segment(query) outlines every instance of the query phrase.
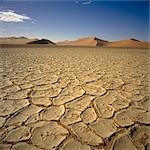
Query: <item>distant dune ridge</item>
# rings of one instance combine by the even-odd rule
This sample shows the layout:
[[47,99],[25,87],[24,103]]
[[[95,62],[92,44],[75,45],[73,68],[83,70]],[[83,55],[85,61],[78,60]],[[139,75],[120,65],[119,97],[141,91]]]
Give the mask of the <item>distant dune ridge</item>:
[[108,43],[107,47],[137,47],[142,48],[149,47],[150,46],[150,42],[143,42],[136,39],[132,39],[132,38],[128,40],[125,40],[113,42]]
[[87,38],[82,38],[72,41],[70,41],[58,42],[57,45],[64,45],[79,46],[103,46],[107,44],[109,42],[101,39],[99,39],[95,37],[85,37]]
[[146,42],[140,41],[136,39],[132,38],[127,40],[117,41],[112,42],[110,41],[100,39],[96,37],[89,37],[81,38],[76,40],[70,41],[68,40],[60,42],[55,43],[47,39],[40,39],[42,40],[36,39],[31,39],[24,37],[9,37],[3,38],[5,37],[1,38],[0,39],[0,44],[14,44],[12,45],[19,44],[33,44],[35,45],[40,44],[44,44],[54,46],[52,45],[69,46],[91,46],[108,47],[127,47],[144,48],[149,48],[150,46],[150,42]]
[[38,39],[29,39],[25,37],[21,36],[23,37],[10,37],[2,38],[4,37],[0,38],[0,44],[25,44],[29,42],[31,42],[36,40]]
[[56,45],[56,44],[49,40],[45,39],[40,39],[42,40],[37,40],[27,43],[28,44],[43,44]]

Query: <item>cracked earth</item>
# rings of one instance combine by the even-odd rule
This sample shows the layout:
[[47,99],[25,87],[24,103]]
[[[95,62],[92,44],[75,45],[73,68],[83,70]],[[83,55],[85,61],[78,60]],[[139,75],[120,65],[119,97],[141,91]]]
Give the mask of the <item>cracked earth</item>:
[[150,101],[149,97],[150,95],[149,62],[149,52],[145,49],[113,49],[99,48],[61,47],[54,47],[50,48],[46,47],[13,47],[11,48],[1,48],[0,51],[0,136],[0,150],[142,150],[150,148],[149,134],[150,128]]

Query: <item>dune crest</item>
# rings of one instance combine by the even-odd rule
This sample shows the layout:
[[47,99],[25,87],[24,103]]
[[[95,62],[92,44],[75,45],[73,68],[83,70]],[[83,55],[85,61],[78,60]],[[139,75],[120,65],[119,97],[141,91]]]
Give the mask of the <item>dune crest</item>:
[[130,38],[131,39],[119,41],[111,42],[106,46],[109,47],[133,47],[142,48],[146,48],[150,46],[150,43],[148,42],[146,42],[140,41],[136,39]]
[[26,37],[22,36],[23,37],[1,37],[0,40],[0,44],[14,44],[12,45],[21,44],[25,44],[36,40],[38,39],[30,39]]
[[77,46],[103,46],[107,43],[109,42],[101,39],[96,38],[98,37],[84,37],[86,38],[82,38],[72,41],[68,41],[58,42],[57,45],[62,45]]
[[43,44],[56,45],[56,44],[49,40],[45,39],[40,39],[42,40],[37,40],[27,43],[28,44]]

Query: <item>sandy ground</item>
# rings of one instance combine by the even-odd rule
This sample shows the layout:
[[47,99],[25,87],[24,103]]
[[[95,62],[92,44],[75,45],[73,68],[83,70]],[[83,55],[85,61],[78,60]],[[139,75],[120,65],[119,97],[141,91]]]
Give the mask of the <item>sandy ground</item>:
[[150,145],[149,140],[150,109],[149,104],[150,87],[149,70],[149,53],[147,49],[114,49],[110,48],[78,47],[27,47],[0,48],[0,138],[0,150],[89,150],[141,150],[148,149]]

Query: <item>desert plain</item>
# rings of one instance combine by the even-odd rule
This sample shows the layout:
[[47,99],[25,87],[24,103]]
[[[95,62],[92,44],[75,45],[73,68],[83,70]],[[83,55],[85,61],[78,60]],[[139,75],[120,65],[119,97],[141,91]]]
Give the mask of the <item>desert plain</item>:
[[13,46],[0,48],[0,137],[0,150],[142,150],[150,148],[149,132],[150,130],[150,98],[149,100],[150,92],[149,57],[149,50],[142,48],[113,48],[60,46]]

